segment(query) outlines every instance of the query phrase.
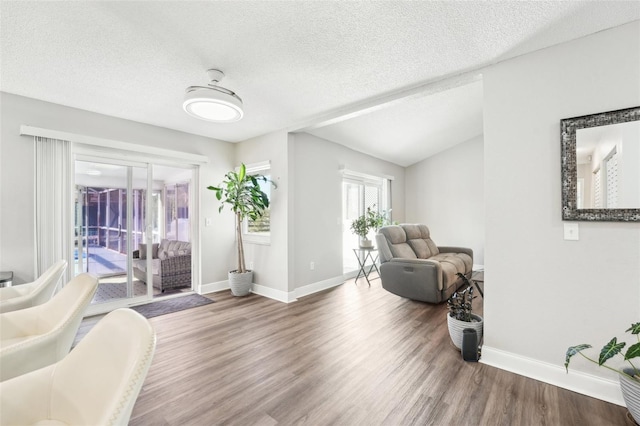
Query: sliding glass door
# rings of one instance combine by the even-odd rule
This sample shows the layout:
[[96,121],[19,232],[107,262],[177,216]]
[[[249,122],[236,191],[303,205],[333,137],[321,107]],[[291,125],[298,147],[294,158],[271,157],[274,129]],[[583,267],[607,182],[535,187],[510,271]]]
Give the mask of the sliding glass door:
[[119,302],[132,299],[144,300],[152,297],[152,291],[146,284],[149,280],[137,278],[133,273],[134,253],[138,258],[140,245],[153,238],[154,232],[153,224],[157,224],[152,201],[147,199],[151,180],[148,165],[138,163],[109,161],[87,157],[78,157],[75,162],[76,208],[74,233],[75,247],[75,274],[87,272],[99,278],[99,287],[92,304]]
[[[342,225],[343,223],[343,273],[348,273],[357,270],[359,266],[356,258],[353,249],[359,247],[359,237],[355,235],[351,229],[351,223],[366,212],[368,208],[376,212],[381,213],[389,209],[389,201],[388,181],[382,178],[354,176],[343,177],[342,189],[343,211]],[[375,240],[374,232],[371,230],[370,239]]]
[[191,242],[193,222],[191,218],[192,184],[195,176],[193,167],[187,167],[103,158],[89,154],[77,154],[75,160],[75,222],[73,239],[75,243],[74,274],[86,272],[99,277],[99,286],[90,309],[92,314],[111,310],[123,306],[142,303],[153,298],[170,297],[193,290],[192,246]]

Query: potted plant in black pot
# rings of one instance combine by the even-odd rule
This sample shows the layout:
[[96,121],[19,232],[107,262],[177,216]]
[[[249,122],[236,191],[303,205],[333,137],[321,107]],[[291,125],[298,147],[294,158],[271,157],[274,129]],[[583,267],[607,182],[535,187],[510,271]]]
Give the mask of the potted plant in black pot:
[[263,216],[265,209],[269,207],[269,200],[267,194],[262,191],[259,185],[259,181],[266,182],[270,181],[263,175],[247,175],[246,167],[243,163],[237,172],[233,170],[227,173],[222,183],[218,187],[208,185],[207,189],[215,191],[217,199],[223,203],[219,208],[220,213],[223,209],[224,205],[228,204],[235,215],[237,250],[237,269],[229,272],[228,277],[232,293],[236,296],[244,296],[250,293],[253,280],[253,271],[246,269],[242,236],[242,224],[245,218],[249,218],[254,221]]
[[359,244],[361,248],[370,248],[373,246],[372,242],[368,237],[370,230],[377,230],[384,225],[386,220],[385,213],[381,213],[372,209],[371,207],[367,207],[365,214],[362,215],[352,222],[351,227],[352,232],[360,237],[360,241]]
[[483,334],[483,318],[476,314],[472,313],[472,302],[474,298],[473,292],[473,288],[467,278],[462,273],[457,273],[458,277],[462,279],[466,286],[464,290],[454,292],[447,301],[448,312],[447,317],[448,330],[453,343],[458,349],[462,349],[463,330],[470,328],[475,330],[477,335],[477,342],[481,342]]
[[[613,337],[609,342],[602,347],[597,361],[582,352],[586,349],[593,347],[588,344],[583,344],[572,346],[567,349],[565,361],[565,367],[568,373],[568,367],[572,357],[578,354],[593,363],[618,373],[621,388],[624,400],[628,409],[636,423],[640,424],[640,369],[633,364],[630,360],[640,356],[640,322],[631,325],[625,332],[629,332],[636,337],[636,342],[629,344],[626,351],[623,356],[623,349],[627,346],[627,342],[618,342],[617,338]],[[615,368],[605,364],[605,363],[618,355],[623,357],[623,361],[628,362],[628,366]]]

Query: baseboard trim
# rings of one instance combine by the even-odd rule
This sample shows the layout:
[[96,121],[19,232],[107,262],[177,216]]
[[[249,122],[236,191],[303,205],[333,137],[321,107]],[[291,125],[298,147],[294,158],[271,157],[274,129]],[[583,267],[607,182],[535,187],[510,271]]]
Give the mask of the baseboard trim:
[[296,301],[295,294],[294,292],[287,292],[269,287],[253,283],[253,288],[252,292],[259,295],[282,302],[286,303],[290,303]]
[[618,405],[625,406],[620,387],[617,381],[606,379],[589,374],[573,370],[567,373],[564,367],[525,357],[483,345],[482,350],[481,363],[508,371],[582,394]]
[[359,270],[354,270],[343,274],[342,278],[343,278],[344,281],[355,278],[358,274]]
[[[287,292],[262,285],[253,283],[252,288],[252,292],[259,295],[285,303],[291,303],[297,301],[298,298],[306,296],[335,287],[344,283],[345,279],[349,279],[344,275],[331,278],[300,287],[291,292]],[[228,280],[216,282],[207,284],[203,284],[200,288],[199,294],[203,294],[216,292],[230,289]],[[353,273],[354,278],[357,274]]]
[[344,276],[338,276],[303,286],[295,290],[295,294],[296,298],[302,297],[306,296],[335,287],[344,283]]
[[202,284],[198,292],[200,294],[205,294],[210,293],[217,292],[230,289],[229,282],[227,279],[222,281],[214,282],[215,283]]

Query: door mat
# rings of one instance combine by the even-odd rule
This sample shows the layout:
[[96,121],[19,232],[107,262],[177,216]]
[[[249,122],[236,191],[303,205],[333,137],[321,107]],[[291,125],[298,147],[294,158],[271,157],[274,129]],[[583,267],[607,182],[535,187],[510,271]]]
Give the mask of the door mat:
[[[121,282],[119,283],[100,283],[96,292],[92,303],[100,303],[116,299],[127,298],[127,282]],[[147,294],[147,289],[145,284],[139,281],[134,281],[134,296],[141,296]]]
[[147,318],[150,318],[167,314],[205,305],[214,303],[214,301],[206,297],[196,294],[192,294],[166,300],[155,302],[149,304],[131,307],[131,308]]

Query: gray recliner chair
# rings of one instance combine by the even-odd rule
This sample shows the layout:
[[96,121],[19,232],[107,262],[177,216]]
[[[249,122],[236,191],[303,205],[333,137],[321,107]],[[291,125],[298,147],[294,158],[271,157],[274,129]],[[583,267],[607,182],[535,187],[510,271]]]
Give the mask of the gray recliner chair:
[[456,273],[461,273],[470,279],[473,265],[473,252],[470,248],[437,246],[430,237],[429,228],[424,224],[403,224],[382,227],[376,237],[381,265],[380,272],[382,287],[393,294],[415,300],[433,303],[440,303],[447,300],[464,282]]

